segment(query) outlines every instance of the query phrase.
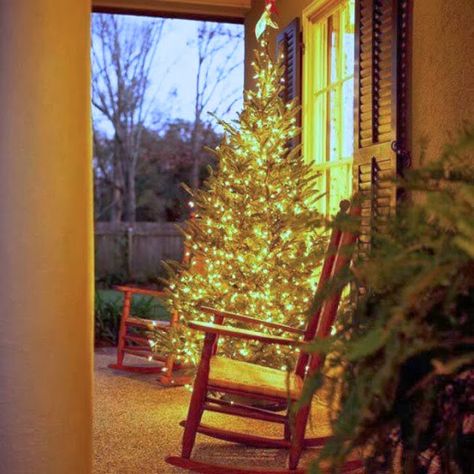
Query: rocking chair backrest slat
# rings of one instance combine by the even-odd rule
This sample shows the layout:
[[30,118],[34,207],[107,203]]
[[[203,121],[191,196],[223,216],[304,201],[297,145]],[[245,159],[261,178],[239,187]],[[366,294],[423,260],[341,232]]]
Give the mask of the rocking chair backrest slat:
[[[329,337],[331,329],[335,322],[342,293],[343,288],[339,288],[332,293],[324,302],[315,336],[319,338]],[[331,279],[345,271],[350,265],[355,242],[357,238],[356,234],[348,232],[343,232],[340,243],[338,254],[334,263]],[[324,358],[321,354],[317,354],[312,355],[307,374],[312,374],[319,370],[323,362]],[[360,209],[355,209],[352,215],[358,215]]]
[[[320,299],[321,303],[314,311],[309,320],[304,339],[306,341],[310,341],[317,337],[319,338],[328,336],[336,318],[339,303],[341,298],[342,288],[332,292],[323,299],[322,296],[329,282],[339,275],[349,267],[352,257],[352,253],[357,234],[335,228],[332,232],[320,278],[315,295],[315,299]],[[296,374],[304,378],[307,372],[313,372],[321,363],[317,357],[313,356],[309,365],[310,355],[302,351],[299,356],[295,370]],[[340,206],[340,214],[346,214],[350,206],[349,201],[341,201]],[[360,213],[359,208],[352,207],[349,215],[356,216]]]
[[[315,299],[322,293],[331,275],[333,266],[337,253],[342,232],[338,227],[333,228],[323,264],[315,295]],[[316,332],[322,307],[322,304],[315,308],[309,319],[305,332],[304,339],[305,343],[313,339]],[[301,352],[298,359],[295,370],[296,374],[303,378],[309,359],[309,355],[307,353]],[[348,204],[349,204],[347,200],[344,209],[341,203],[341,212],[347,212]]]

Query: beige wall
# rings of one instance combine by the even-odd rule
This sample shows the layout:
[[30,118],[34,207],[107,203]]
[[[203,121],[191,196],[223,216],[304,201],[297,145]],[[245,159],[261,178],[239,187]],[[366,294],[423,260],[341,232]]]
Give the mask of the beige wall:
[[[412,0],[413,6],[411,84],[411,146],[414,165],[418,164],[422,143],[425,147],[427,159],[436,157],[442,147],[459,130],[464,120],[474,124],[474,0]],[[254,30],[256,22],[263,11],[264,0],[254,0],[251,12],[246,17],[247,36],[246,43],[246,58],[247,65],[251,62],[252,52],[256,45]],[[302,11],[313,0],[281,0],[277,2],[280,12],[279,25],[283,28],[296,16],[302,17]],[[246,69],[246,88],[252,84],[250,67]]]
[[93,271],[89,51],[89,2],[85,0],[0,0],[0,259],[0,472],[7,474],[89,474],[91,467],[92,335]]
[[412,104],[412,152],[414,164],[419,163],[421,145],[426,142],[426,158],[431,159],[437,156],[443,145],[451,140],[464,121],[474,124],[474,0],[415,0],[413,9],[412,64],[412,80],[411,84]]

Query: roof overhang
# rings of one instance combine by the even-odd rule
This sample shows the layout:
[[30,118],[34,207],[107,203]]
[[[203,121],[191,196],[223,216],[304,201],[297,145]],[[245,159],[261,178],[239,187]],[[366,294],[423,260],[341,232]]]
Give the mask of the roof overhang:
[[234,22],[243,22],[246,14],[251,9],[251,0],[93,0],[93,10],[99,12],[122,13],[136,14],[180,18],[199,19]]

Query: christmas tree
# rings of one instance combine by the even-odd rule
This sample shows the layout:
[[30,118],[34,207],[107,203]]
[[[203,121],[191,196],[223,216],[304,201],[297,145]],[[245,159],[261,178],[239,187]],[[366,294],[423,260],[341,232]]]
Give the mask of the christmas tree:
[[[167,282],[170,306],[179,313],[181,324],[179,329],[170,335],[169,346],[177,352],[178,359],[190,362],[198,362],[202,335],[186,327],[186,320],[209,320],[209,314],[203,314],[198,307],[206,305],[304,329],[306,314],[317,282],[316,273],[324,252],[325,240],[322,224],[324,219],[315,208],[319,197],[316,185],[317,175],[301,156],[299,147],[291,147],[300,132],[297,122],[299,107],[296,101],[286,104],[282,98],[284,69],[281,59],[276,64],[271,58],[266,32],[260,41],[260,49],[255,52],[254,70],[256,89],[245,93],[243,110],[234,123],[219,122],[225,131],[223,141],[214,151],[219,166],[211,174],[202,190],[191,191],[196,218],[188,223],[184,230],[188,250],[192,256],[189,265],[172,265],[170,278]],[[296,349],[223,338],[219,342],[219,351],[229,356],[285,369],[294,357]],[[265,332],[270,331],[262,326],[253,329]]]

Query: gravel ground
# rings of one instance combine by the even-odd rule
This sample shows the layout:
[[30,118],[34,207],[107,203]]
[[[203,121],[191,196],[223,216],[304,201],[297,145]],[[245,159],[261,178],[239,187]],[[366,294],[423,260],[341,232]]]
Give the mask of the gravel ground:
[[[187,472],[164,463],[164,457],[169,454],[179,455],[182,429],[177,423],[185,419],[190,396],[190,392],[183,387],[165,388],[156,381],[156,375],[141,375],[125,373],[107,368],[107,364],[114,361],[115,348],[97,349],[95,356],[95,403],[94,426],[94,474],[170,474]],[[235,466],[249,466],[257,464],[267,467],[285,467],[287,454],[285,450],[258,450],[228,443],[198,435],[193,454],[196,459]],[[225,428],[232,422],[232,428],[245,432],[278,436],[281,428],[257,421],[244,419],[206,412],[204,416],[204,422]],[[316,423],[312,423],[311,431],[323,434],[327,434],[327,423],[320,420],[315,428]],[[303,466],[315,452],[308,451],[301,462]]]

